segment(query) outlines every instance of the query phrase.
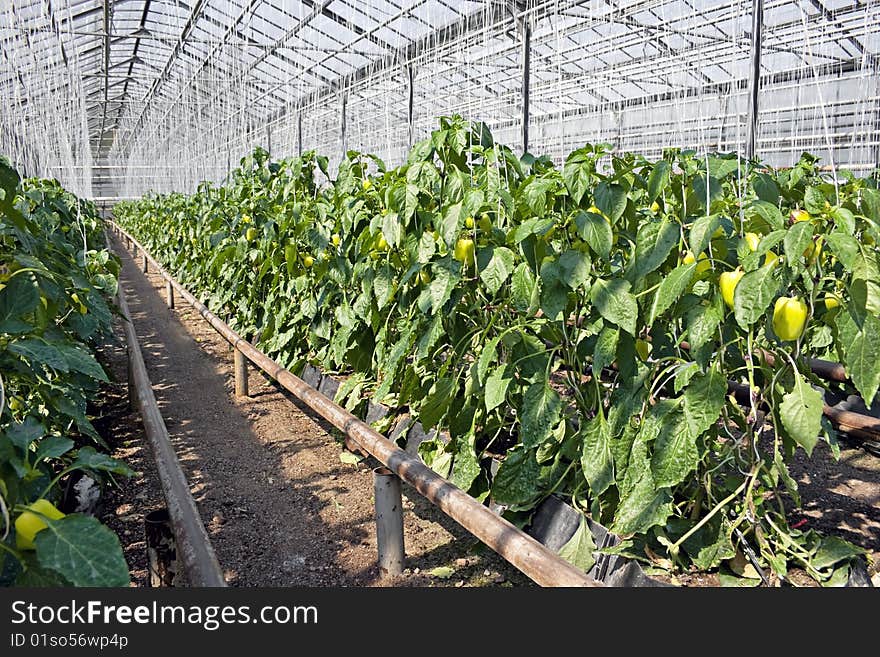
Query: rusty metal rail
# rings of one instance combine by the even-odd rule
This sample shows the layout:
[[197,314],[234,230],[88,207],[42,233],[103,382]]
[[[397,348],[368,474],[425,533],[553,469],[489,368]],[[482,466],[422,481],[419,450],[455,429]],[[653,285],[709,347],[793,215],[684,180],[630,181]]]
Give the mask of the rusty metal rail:
[[174,535],[177,555],[182,564],[189,584],[195,587],[226,587],[223,574],[191,493],[189,484],[180,466],[155,398],[123,291],[120,283],[117,295],[117,304],[123,319],[123,327],[127,343],[129,375],[129,396],[141,414],[144,430],[153,452]]
[[588,575],[430,469],[420,460],[410,455],[384,436],[265,355],[240,336],[181,285],[129,234],[111,220],[110,225],[142,254],[163,278],[230,344],[271,378],[336,427],[460,525],[539,585],[551,587],[600,587],[605,585]]

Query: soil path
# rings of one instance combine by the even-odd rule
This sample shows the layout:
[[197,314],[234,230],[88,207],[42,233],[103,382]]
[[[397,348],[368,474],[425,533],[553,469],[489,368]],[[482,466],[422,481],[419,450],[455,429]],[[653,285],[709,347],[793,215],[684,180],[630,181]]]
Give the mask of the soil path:
[[[159,406],[229,585],[238,586],[472,586],[526,584],[530,581],[404,485],[405,537],[408,569],[401,577],[380,579],[377,568],[371,467],[379,464],[368,460],[355,466],[340,461],[341,444],[334,429],[250,367],[250,398],[234,397],[231,348],[189,305],[179,298],[175,311],[166,307],[163,279],[153,271],[145,275],[118,240],[113,246],[123,261],[121,280]],[[149,479],[149,451],[130,439],[124,446],[136,460],[134,464]],[[156,503],[154,486],[140,494],[146,511]],[[124,518],[137,519],[131,505],[121,504],[114,513]],[[429,574],[437,566],[447,566],[453,574],[442,578]],[[117,347],[104,355],[117,360],[125,354]]]

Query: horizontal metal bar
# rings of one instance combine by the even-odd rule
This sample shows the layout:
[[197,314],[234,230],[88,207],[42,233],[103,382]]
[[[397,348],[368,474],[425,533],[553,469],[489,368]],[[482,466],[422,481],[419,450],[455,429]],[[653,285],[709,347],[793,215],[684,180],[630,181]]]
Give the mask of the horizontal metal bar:
[[538,584],[544,586],[575,586],[598,587],[605,585],[586,574],[442,477],[362,421],[266,356],[241,337],[182,286],[128,233],[113,221],[109,222],[143,252],[162,277],[166,279],[215,330],[266,374],[353,440],[477,538]]

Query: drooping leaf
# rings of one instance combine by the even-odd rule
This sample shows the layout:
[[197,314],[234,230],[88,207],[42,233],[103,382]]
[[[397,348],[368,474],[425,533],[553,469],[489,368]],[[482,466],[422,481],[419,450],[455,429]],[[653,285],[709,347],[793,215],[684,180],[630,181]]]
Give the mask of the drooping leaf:
[[799,373],[795,373],[793,389],[783,396],[779,409],[780,418],[787,434],[796,442],[810,455],[818,440],[820,431],[823,408],[822,394],[812,388],[809,384]]
[[611,439],[608,425],[603,415],[599,414],[587,423],[581,432],[582,445],[580,459],[582,469],[591,491],[595,495],[601,495],[614,481],[614,464],[610,446]]
[[116,534],[93,517],[75,514],[56,520],[45,520],[47,527],[36,534],[34,541],[39,564],[62,575],[75,586],[96,587],[109,587],[128,586],[130,579],[128,567],[123,556],[121,545]]
[[491,493],[493,500],[499,504],[505,505],[515,508],[525,508],[534,503],[539,495],[540,467],[535,456],[535,450],[519,446],[508,452],[498,469],[492,482]]
[[514,270],[515,259],[512,251],[505,247],[494,247],[489,250],[488,262],[480,271],[480,278],[489,293],[495,295]]
[[846,370],[852,379],[853,383],[869,407],[873,405],[873,401],[880,386],[880,319],[870,314],[865,317],[862,327],[855,336],[845,347],[845,360]]
[[696,269],[696,263],[679,265],[663,278],[652,300],[647,322],[649,326],[681,297],[691,280]]
[[527,448],[539,445],[548,439],[552,434],[553,427],[558,424],[562,408],[562,401],[558,393],[550,387],[547,381],[530,385],[524,394],[522,407],[520,408],[519,415],[521,421],[520,440]]
[[609,257],[613,241],[613,234],[611,226],[605,218],[597,214],[590,212],[580,211],[575,217],[575,223],[578,235],[582,238],[597,255],[605,259]]
[[765,315],[771,307],[771,303],[776,295],[780,285],[779,281],[776,277],[776,268],[773,263],[769,263],[756,270],[745,274],[736,286],[734,293],[734,313],[737,322],[743,329],[747,329]]
[[630,268],[632,278],[636,279],[642,277],[658,268],[664,262],[679,239],[679,226],[666,220],[651,222],[641,225],[636,236],[636,245],[634,259]]
[[576,567],[586,572],[592,568],[596,560],[594,554],[597,548],[593,537],[585,518],[581,515],[578,527],[572,537],[559,549],[559,555],[564,559]]
[[636,335],[636,326],[638,314],[638,306],[635,297],[629,292],[630,283],[623,279],[615,278],[610,280],[597,279],[592,286],[590,293],[590,299],[599,311],[603,318],[619,326],[632,335]]
[[496,367],[489,376],[486,381],[484,395],[484,399],[487,411],[491,411],[505,402],[507,391],[513,378],[512,368],[508,365],[504,364]]

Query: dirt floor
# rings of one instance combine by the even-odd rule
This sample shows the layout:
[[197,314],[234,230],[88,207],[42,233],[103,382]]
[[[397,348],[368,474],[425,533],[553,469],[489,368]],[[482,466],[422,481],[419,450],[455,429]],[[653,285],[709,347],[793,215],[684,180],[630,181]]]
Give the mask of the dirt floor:
[[[228,344],[182,299],[172,311],[166,306],[164,281],[157,273],[144,274],[119,242],[113,246],[123,259],[122,283],[157,401],[229,585],[234,586],[488,586],[530,585],[530,581],[404,485],[405,544],[408,568],[396,579],[378,576],[371,469],[380,464],[369,459],[354,465],[340,461],[341,439],[335,430],[251,367],[248,398],[234,397],[232,352]],[[163,503],[152,458],[136,414],[129,413],[125,396],[125,348],[118,344],[105,346],[102,355],[118,382],[107,391],[102,422],[114,432],[115,455],[126,459],[139,474],[111,494],[105,504],[105,520],[120,533],[132,571],[133,586],[147,585],[143,516]]]
[[[411,489],[404,485],[405,537],[408,568],[401,577],[380,579],[377,568],[371,468],[379,464],[369,459],[353,466],[340,461],[341,441],[338,432],[251,367],[249,399],[234,397],[231,347],[187,304],[179,298],[175,311],[166,307],[164,281],[157,273],[144,274],[120,243],[113,245],[123,260],[122,282],[157,400],[230,586],[493,586],[532,585],[527,578],[486,548]],[[869,550],[869,573],[874,574],[880,566],[880,459],[851,444],[843,443],[840,461],[835,463],[824,444],[817,447],[813,459],[800,458],[792,465],[805,504],[791,521],[806,520],[806,526],[845,538]],[[128,409],[125,382],[125,348],[118,342],[102,348],[102,358],[118,383],[107,389],[98,429],[111,432],[116,456],[126,459],[139,474],[108,495],[104,512],[106,522],[119,533],[131,568],[133,586],[148,586],[142,516],[163,504],[151,452],[142,434],[139,417]],[[677,577],[676,583],[687,586],[717,586],[717,576]]]

